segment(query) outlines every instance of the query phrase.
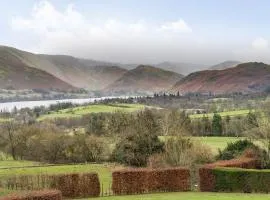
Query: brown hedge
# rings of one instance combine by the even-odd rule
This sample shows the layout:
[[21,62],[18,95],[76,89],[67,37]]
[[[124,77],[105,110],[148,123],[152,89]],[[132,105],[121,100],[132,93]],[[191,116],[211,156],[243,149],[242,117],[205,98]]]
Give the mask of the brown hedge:
[[71,174],[47,175],[42,174],[29,176],[15,176],[8,179],[2,182],[5,187],[9,189],[28,190],[35,190],[48,188],[49,189],[56,189],[61,191],[63,196],[72,198],[75,197],[96,197],[100,195],[100,184],[99,179],[97,173],[81,173],[83,174],[76,173]]
[[0,198],[0,200],[62,200],[62,196],[61,191],[53,190],[45,190],[41,191],[34,191],[27,193],[14,195],[10,195],[3,197]]
[[77,197],[98,197],[100,194],[100,184],[98,176],[96,173],[89,173],[81,174],[73,173],[75,174],[58,175],[52,176],[53,181],[51,183],[51,188],[53,188],[61,191],[63,196],[72,198]]
[[258,162],[256,159],[252,158],[240,157],[242,158],[229,160],[224,161],[220,161],[210,164],[205,165],[201,168],[199,170],[200,184],[199,182],[200,187],[200,191],[205,192],[209,192],[214,191],[215,185],[215,177],[213,173],[213,169],[217,167],[227,167],[238,168],[255,169],[259,167]]
[[190,191],[190,173],[188,169],[182,168],[172,168],[170,169],[134,169],[117,171],[113,172],[112,177],[113,177],[112,188],[114,194],[133,194],[153,192],[162,191]]

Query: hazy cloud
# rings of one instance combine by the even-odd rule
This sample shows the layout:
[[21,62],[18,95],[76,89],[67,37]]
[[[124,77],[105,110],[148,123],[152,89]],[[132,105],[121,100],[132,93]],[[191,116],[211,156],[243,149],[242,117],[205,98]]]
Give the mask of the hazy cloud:
[[[191,27],[182,19],[175,21],[163,23],[154,23],[150,24],[143,20],[128,22],[115,19],[109,19],[105,21],[97,23],[92,21],[75,9],[73,5],[69,4],[63,11],[58,10],[48,1],[42,1],[34,5],[30,16],[20,16],[14,17],[11,21],[12,30],[20,32],[24,31],[34,37],[39,37],[39,42],[33,44],[31,50],[37,52],[71,54],[76,56],[87,57],[98,59],[117,60],[127,62],[137,62],[139,57],[142,62],[155,60],[154,56],[160,59],[170,59],[168,50],[172,51],[186,48],[190,43],[198,43],[190,35],[192,31]],[[31,42],[31,37],[29,37],[29,42]],[[158,56],[163,55],[163,58]]]
[[173,22],[168,22],[162,25],[160,29],[166,31],[170,31],[184,33],[188,33],[192,32],[192,30],[183,19],[180,19],[180,20]]
[[238,58],[244,61],[253,61],[270,63],[270,56],[269,58],[270,52],[269,41],[266,39],[262,37],[257,37],[259,38],[255,38],[251,43],[250,46],[247,47],[243,49],[238,50],[234,52],[237,58]]

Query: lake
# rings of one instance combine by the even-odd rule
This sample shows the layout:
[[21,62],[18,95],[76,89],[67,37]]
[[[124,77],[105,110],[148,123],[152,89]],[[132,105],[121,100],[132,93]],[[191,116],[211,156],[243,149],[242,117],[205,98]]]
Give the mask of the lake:
[[[110,99],[117,98],[115,97],[99,97],[101,98],[96,98],[78,99],[71,99],[53,100],[48,100],[32,101],[28,101],[10,102],[0,103],[0,111],[10,111],[16,107],[17,109],[28,108],[33,108],[37,106],[43,106],[47,107],[53,104],[61,103],[66,102],[70,102],[76,104],[92,103],[92,102],[106,99]],[[129,97],[116,97],[118,98],[127,98]]]

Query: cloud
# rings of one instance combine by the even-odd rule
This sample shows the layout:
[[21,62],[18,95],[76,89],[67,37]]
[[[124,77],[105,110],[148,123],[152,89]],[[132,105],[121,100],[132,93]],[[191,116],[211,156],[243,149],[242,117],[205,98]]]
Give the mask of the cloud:
[[180,20],[173,22],[168,22],[162,25],[161,25],[160,29],[166,31],[170,31],[184,33],[191,33],[192,31],[192,30],[183,19],[180,19]]
[[53,4],[48,1],[42,1],[35,4],[29,16],[17,16],[12,19],[10,24],[13,31],[17,33],[24,33],[29,35],[28,40],[31,45],[28,50],[41,53],[64,54],[70,54],[76,56],[98,59],[102,59],[115,61],[134,62],[138,61],[138,57],[142,60],[150,60],[154,58],[166,58],[170,59],[168,50],[172,51],[176,48],[179,53],[179,47],[186,51],[192,42],[197,42],[189,34],[192,30],[183,19],[177,21],[167,22],[163,24],[158,22],[154,23],[149,23],[140,19],[136,21],[123,21],[111,18],[97,23],[97,19],[90,19],[78,11],[73,4],[68,4],[64,10],[57,9]]
[[258,50],[268,50],[269,48],[269,44],[268,40],[265,39],[261,37],[257,38],[252,42],[252,45],[253,49]]
[[269,58],[270,53],[269,40],[266,39],[262,37],[258,37],[253,40],[248,47],[234,51],[235,56],[240,59],[244,61],[254,61],[261,62],[270,63],[270,56]]

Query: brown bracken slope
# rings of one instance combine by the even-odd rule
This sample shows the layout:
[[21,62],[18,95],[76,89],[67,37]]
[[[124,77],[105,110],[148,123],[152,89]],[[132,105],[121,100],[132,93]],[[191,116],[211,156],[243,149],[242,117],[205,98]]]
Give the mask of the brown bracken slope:
[[178,82],[172,87],[171,92],[176,92],[178,91],[182,93],[196,92],[201,93],[210,93],[208,92],[217,93],[221,93],[244,92],[254,92],[263,91],[270,87],[270,65],[265,64],[263,63],[252,62],[240,64],[236,67],[222,70],[209,70],[196,72],[189,75]]
[[0,48],[0,88],[3,89],[58,89],[65,90],[74,89],[74,87],[67,83],[44,71],[39,69],[33,68],[28,66],[24,63],[17,56],[13,54],[13,52],[6,49]]
[[105,91],[112,92],[123,93],[128,94],[128,93],[132,94],[137,93],[149,93],[158,92],[162,91],[167,90],[183,77],[183,75],[178,74],[174,72],[168,71],[158,68],[150,66],[145,65],[141,65],[136,68],[125,73],[123,76],[108,87],[107,87]]

